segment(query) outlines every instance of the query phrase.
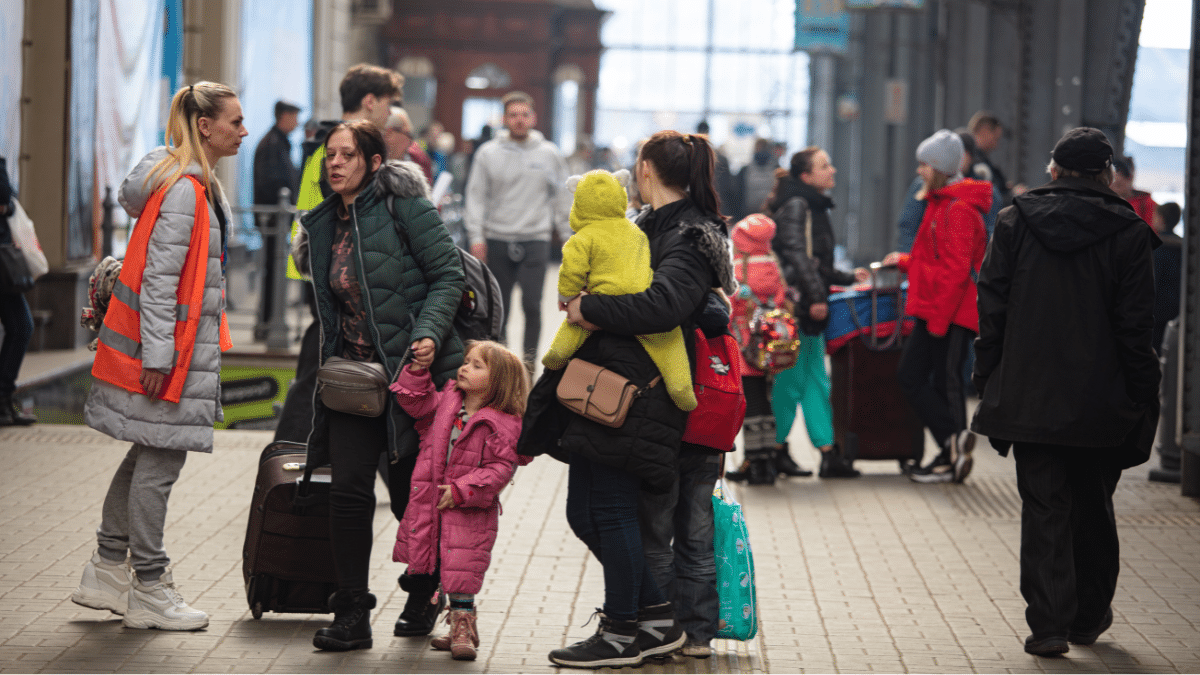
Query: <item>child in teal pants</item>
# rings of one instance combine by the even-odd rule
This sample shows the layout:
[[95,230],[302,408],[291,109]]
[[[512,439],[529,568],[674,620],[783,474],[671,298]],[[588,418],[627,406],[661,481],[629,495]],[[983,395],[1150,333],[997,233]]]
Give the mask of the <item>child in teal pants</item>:
[[797,415],[797,404],[803,408],[805,425],[812,445],[818,449],[831,446],[834,441],[830,392],[830,381],[825,368],[825,343],[823,335],[813,336],[802,334],[796,365],[790,369],[776,374],[774,379],[772,397],[772,408],[776,421],[776,443],[785,444]]
[[819,476],[823,478],[838,477],[855,477],[859,475],[835,448],[832,418],[831,385],[825,362],[825,341],[823,335],[812,336],[802,333],[797,362],[791,369],[775,374],[772,387],[771,404],[776,421],[776,441],[781,450],[787,447],[787,439],[796,418],[797,405],[802,407],[807,431],[812,445],[821,451],[822,458]]

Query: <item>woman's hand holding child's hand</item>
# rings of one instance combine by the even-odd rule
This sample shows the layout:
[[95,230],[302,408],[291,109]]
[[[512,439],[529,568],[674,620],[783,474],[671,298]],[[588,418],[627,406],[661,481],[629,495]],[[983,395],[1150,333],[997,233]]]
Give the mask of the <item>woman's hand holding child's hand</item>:
[[437,505],[437,510],[444,510],[454,508],[455,504],[454,502],[452,486],[448,485],[439,485],[438,487],[442,492]]
[[411,344],[412,356],[413,360],[411,364],[412,369],[419,370],[428,368],[431,365],[436,353],[436,348],[432,339],[428,338],[423,338]]

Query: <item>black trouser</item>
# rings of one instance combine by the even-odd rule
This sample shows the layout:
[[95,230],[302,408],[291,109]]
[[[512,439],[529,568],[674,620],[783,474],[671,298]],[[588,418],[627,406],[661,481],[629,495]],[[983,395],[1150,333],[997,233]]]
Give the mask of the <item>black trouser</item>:
[[532,363],[536,358],[541,328],[541,304],[548,260],[549,243],[545,241],[509,242],[487,239],[487,265],[497,280],[506,309],[506,316],[511,312],[513,287],[520,283],[522,295],[522,308],[525,320],[523,357]]
[[288,391],[276,428],[275,440],[307,443],[309,435],[312,429],[313,401],[316,385],[316,374],[319,368],[320,358],[320,325],[315,319],[308,327],[303,336],[297,362],[295,379]]
[[774,457],[776,446],[776,425],[771,406],[770,392],[766,376],[745,375],[742,379],[746,405],[743,427],[743,441],[746,460],[766,460]]
[[963,327],[951,324],[945,336],[938,337],[929,333],[925,320],[917,319],[911,335],[906,339],[897,372],[900,386],[925,426],[929,428],[939,447],[944,448],[950,437],[966,428],[966,405],[962,369],[968,347],[974,336],[973,332]]
[[1022,499],[1022,515],[1020,561],[1020,590],[1027,604],[1026,619],[1035,638],[1066,637],[1068,631],[1085,633],[1095,629],[1105,616],[1114,595],[1119,571],[1119,542],[1112,500],[1121,472],[1109,458],[1110,450],[1027,443],[1014,443],[1019,493]]
[[256,328],[269,326],[271,319],[274,299],[273,295],[275,267],[276,235],[266,233],[263,237],[263,246],[261,250],[263,254],[259,286],[260,292],[260,297],[258,317]]
[[23,294],[17,293],[0,293],[0,323],[3,327],[3,340],[0,346],[0,399],[11,398],[15,391],[17,378],[34,330],[34,324],[29,306]]
[[[386,416],[371,418],[328,410],[327,417],[332,474],[330,496],[330,528],[338,588],[345,590],[367,589],[370,556],[373,538],[373,518],[375,511],[375,476],[379,463],[380,454],[388,451]],[[413,453],[394,464],[389,464],[389,489],[393,514],[400,520],[406,508],[417,455]]]

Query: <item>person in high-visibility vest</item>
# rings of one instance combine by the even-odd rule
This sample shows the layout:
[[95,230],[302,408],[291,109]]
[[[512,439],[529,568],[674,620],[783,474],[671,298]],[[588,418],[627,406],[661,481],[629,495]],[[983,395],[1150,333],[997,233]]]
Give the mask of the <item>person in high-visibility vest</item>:
[[122,182],[118,201],[137,222],[99,336],[91,389],[85,408],[85,423],[109,436],[133,443],[110,483],[97,533],[98,547],[87,564],[71,600],[79,605],[123,615],[125,627],[198,631],[208,625],[207,613],[187,606],[176,588],[163,541],[168,497],[189,452],[213,452],[213,424],[223,418],[220,400],[220,353],[231,347],[224,310],[226,234],[232,213],[213,170],[219,158],[236,155],[246,134],[241,106],[233,90],[221,83],[201,82],[181,88],[172,99],[166,133],[168,144],[147,154]]

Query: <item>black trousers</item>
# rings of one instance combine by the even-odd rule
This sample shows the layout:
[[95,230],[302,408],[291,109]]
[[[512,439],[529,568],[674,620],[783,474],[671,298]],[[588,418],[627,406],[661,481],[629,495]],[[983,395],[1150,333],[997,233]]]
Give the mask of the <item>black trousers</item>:
[[276,430],[275,441],[291,441],[306,444],[312,429],[313,411],[313,401],[316,385],[316,374],[319,369],[320,355],[320,327],[316,306],[315,294],[311,283],[304,283],[303,296],[310,309],[312,320],[303,335],[297,362],[295,379],[288,391],[279,419]]
[[1022,510],[1020,561],[1020,590],[1027,604],[1026,619],[1035,638],[1066,637],[1068,632],[1089,632],[1097,627],[1111,605],[1119,572],[1119,542],[1112,499],[1121,471],[1110,459],[1108,450],[1015,442],[1014,451]]
[[488,239],[487,265],[497,280],[506,311],[506,317],[511,312],[513,287],[519,283],[522,294],[522,306],[525,322],[522,356],[531,363],[536,359],[541,327],[541,305],[548,261],[549,242],[539,241],[508,242]]
[[776,435],[776,423],[771,406],[771,395],[766,376],[743,375],[742,379],[746,405],[743,429],[743,440],[746,460],[771,459],[775,455]]
[[905,342],[897,373],[900,386],[925,426],[929,428],[938,445],[944,448],[949,438],[967,427],[965,394],[962,376],[963,364],[974,333],[966,328],[951,324],[945,336],[937,337],[928,332],[926,321],[918,319],[912,333]]
[[[339,590],[368,589],[369,563],[373,537],[373,519],[375,512],[375,474],[380,465],[380,455],[388,453],[386,416],[371,418],[328,410],[327,414],[332,477],[330,489],[330,525],[335,567]],[[407,505],[417,454],[413,453],[394,464],[387,464],[389,472],[388,483],[392,511],[397,519],[402,518]]]
[[263,246],[261,250],[263,256],[260,279],[260,296],[259,309],[255,328],[264,327],[270,323],[273,306],[275,255],[276,245],[277,240],[275,235],[263,235]]
[[312,321],[304,333],[297,362],[295,379],[288,391],[278,422],[275,435],[275,441],[291,441],[299,443],[307,443],[313,422],[313,401],[316,385],[316,377],[320,361],[320,327],[317,321]]

